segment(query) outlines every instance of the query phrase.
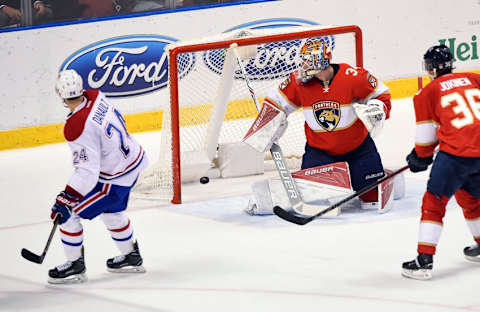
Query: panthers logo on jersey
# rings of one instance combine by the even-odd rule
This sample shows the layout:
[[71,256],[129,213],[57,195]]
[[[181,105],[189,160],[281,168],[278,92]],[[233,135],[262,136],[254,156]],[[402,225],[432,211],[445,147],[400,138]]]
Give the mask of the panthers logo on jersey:
[[367,78],[368,82],[370,83],[373,89],[376,89],[377,85],[378,85],[377,78],[376,79],[373,75],[369,74],[368,73]]
[[333,131],[337,126],[340,120],[341,111],[340,108],[340,103],[332,101],[320,101],[312,105],[312,110],[315,118],[318,123],[321,127],[327,131]]

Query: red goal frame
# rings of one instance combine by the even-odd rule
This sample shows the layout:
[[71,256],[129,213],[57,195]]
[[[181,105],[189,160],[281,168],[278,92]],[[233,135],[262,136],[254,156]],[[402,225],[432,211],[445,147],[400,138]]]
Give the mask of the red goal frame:
[[179,46],[174,47],[168,51],[169,61],[168,59],[169,71],[170,97],[172,148],[172,159],[173,195],[171,202],[175,204],[181,203],[181,183],[180,144],[178,86],[177,58],[178,54],[200,51],[227,48],[233,43],[237,43],[239,47],[242,46],[279,41],[300,39],[308,37],[327,35],[333,35],[353,33],[355,40],[355,50],[356,66],[363,67],[363,56],[362,33],[361,29],[355,25],[331,27],[326,28],[271,35],[214,42]]

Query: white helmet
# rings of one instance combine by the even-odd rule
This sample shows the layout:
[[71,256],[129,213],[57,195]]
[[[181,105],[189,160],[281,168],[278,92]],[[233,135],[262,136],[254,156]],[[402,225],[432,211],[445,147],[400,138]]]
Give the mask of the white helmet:
[[59,73],[56,84],[55,89],[58,95],[63,99],[67,99],[79,97],[83,94],[83,84],[81,76],[73,69],[67,69],[69,70],[64,70]]

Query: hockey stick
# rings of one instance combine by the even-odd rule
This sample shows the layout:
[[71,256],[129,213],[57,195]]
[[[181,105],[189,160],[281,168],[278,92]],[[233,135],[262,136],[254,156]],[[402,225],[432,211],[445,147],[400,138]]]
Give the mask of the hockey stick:
[[379,179],[374,183],[370,185],[366,186],[353,194],[334,204],[312,216],[308,217],[301,217],[293,214],[285,210],[278,206],[275,206],[273,210],[276,215],[281,218],[289,222],[294,223],[298,225],[304,225],[310,222],[316,218],[323,215],[328,212],[353,199],[366,193],[371,190],[384,181],[389,179],[409,168],[410,166],[406,165],[388,175],[386,175]]
[[[302,213],[303,209],[303,200],[297,186],[285,161],[281,148],[277,143],[273,143],[270,152],[281,181],[287,194],[290,203],[295,212]],[[230,45],[235,55],[238,64],[241,70],[245,82],[258,113],[260,110],[260,106],[258,102],[254,91],[252,87],[245,68],[241,60],[238,44],[234,43]]]
[[52,239],[54,235],[60,219],[60,215],[57,215],[54,221],[53,226],[51,230],[45,247],[41,255],[40,256],[36,254],[35,254],[28,250],[24,248],[21,251],[21,253],[22,257],[29,261],[34,262],[40,264],[42,263],[44,259],[50,245]]

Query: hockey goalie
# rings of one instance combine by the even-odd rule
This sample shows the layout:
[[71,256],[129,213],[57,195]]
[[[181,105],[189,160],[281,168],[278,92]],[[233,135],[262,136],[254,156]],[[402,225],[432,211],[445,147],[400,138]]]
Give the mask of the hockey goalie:
[[[381,131],[384,121],[389,118],[391,106],[389,90],[383,83],[365,69],[360,67],[353,67],[345,63],[335,64],[330,62],[332,57],[332,48],[323,39],[307,39],[299,51],[299,67],[280,84],[269,92],[257,117],[243,139],[243,141],[259,152],[266,152],[284,133],[288,125],[287,119],[288,115],[301,108],[305,121],[306,144],[300,171],[293,174],[294,179],[304,200],[321,200],[327,207],[330,200],[352,193],[373,184],[386,174],[373,138]],[[272,213],[273,206],[278,205],[283,208],[288,208],[288,198],[279,181],[269,180],[253,185],[254,198],[247,209],[251,214],[261,214]],[[395,197],[400,198],[404,194],[403,176],[399,175],[393,181],[387,180],[377,187],[359,197],[362,208],[373,208],[383,211],[389,210],[394,181],[398,184],[396,188]],[[316,214],[315,210],[303,214]],[[337,208],[334,214],[340,213]]]

